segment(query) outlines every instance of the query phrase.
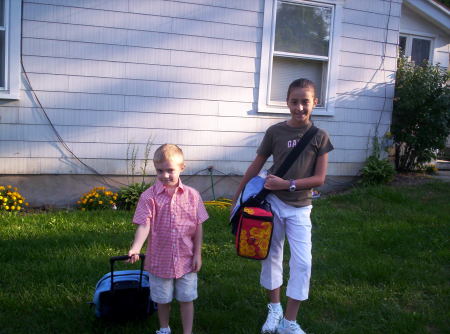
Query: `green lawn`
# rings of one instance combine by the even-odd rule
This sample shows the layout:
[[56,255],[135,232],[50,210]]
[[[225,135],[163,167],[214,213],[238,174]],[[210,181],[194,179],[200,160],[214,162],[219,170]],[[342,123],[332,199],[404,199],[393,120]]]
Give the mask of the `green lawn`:
[[[310,300],[302,305],[298,320],[308,334],[449,333],[449,282],[450,188],[448,183],[430,183],[412,187],[378,187],[354,190],[350,193],[332,196],[315,201],[313,213],[313,272]],[[109,256],[126,254],[135,230],[129,212],[59,212],[19,215],[0,215],[0,334],[42,333],[153,333],[158,326],[156,316],[152,316],[149,320],[119,325],[108,324],[95,319],[93,310],[86,304],[91,300],[97,280],[109,270]],[[199,277],[199,298],[196,302],[195,334],[258,333],[266,315],[265,294],[259,285],[259,262],[236,257],[227,220],[227,213],[222,210],[210,209],[211,219],[205,223],[204,265]],[[174,305],[171,325],[174,333],[181,333],[178,306]],[[121,264],[117,269],[128,269],[136,266]]]

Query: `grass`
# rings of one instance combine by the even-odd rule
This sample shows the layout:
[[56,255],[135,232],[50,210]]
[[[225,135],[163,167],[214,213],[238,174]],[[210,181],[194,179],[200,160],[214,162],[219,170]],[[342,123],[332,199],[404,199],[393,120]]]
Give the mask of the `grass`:
[[[374,187],[354,190],[346,194],[336,195],[315,201],[313,213],[313,271],[310,298],[302,307],[298,319],[308,334],[449,333],[449,243],[450,187],[444,183],[428,183],[419,186],[397,187]],[[126,212],[56,212],[22,215],[0,215],[0,334],[41,333],[152,333],[158,328],[156,315],[147,320],[116,325],[95,319],[93,310],[86,304],[91,300],[97,280],[109,270],[108,257],[126,253],[133,237],[134,227],[130,222],[133,214]],[[259,262],[236,257],[227,220],[227,211],[210,208],[210,221],[205,222],[205,235],[203,253],[204,265],[199,276],[199,298],[196,302],[195,334],[258,333],[265,318],[265,293],[259,285]],[[181,324],[177,305],[174,304],[171,323],[174,333],[181,333]],[[134,268],[130,265],[121,264],[117,269]]]

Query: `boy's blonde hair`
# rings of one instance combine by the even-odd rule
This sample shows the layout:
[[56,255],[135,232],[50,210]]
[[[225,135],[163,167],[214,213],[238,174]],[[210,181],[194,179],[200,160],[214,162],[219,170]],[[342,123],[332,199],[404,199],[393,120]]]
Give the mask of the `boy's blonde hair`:
[[176,145],[174,144],[164,144],[157,148],[157,149],[154,154],[153,161],[155,163],[160,163],[164,161],[172,161],[180,164],[184,163],[184,158],[182,150]]

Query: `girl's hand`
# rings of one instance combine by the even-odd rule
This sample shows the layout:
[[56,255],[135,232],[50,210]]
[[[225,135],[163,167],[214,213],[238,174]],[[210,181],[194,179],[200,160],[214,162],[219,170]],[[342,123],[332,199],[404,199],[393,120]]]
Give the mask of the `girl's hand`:
[[270,174],[266,177],[265,185],[263,186],[267,189],[272,190],[285,190],[289,189],[290,182],[274,175]]
[[201,268],[202,264],[202,259],[201,254],[196,254],[198,255],[194,255],[193,260],[193,271],[195,272],[199,272]]
[[139,251],[138,251],[131,249],[130,249],[128,253],[128,256],[131,258],[126,262],[134,263],[138,261],[139,261],[140,257],[139,259]]

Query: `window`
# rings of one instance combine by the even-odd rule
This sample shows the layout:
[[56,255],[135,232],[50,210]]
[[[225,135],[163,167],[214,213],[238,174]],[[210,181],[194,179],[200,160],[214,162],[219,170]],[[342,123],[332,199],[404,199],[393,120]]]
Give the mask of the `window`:
[[274,0],[266,2],[261,63],[258,111],[281,113],[287,112],[286,107],[286,92],[290,82],[301,77],[309,79],[315,83],[317,88],[316,95],[319,101],[315,114],[333,114],[332,107],[328,102],[333,94],[331,67],[334,67],[331,61],[331,55],[333,51],[333,24],[336,11],[335,5],[321,2],[299,0],[295,1]]
[[5,35],[6,31],[5,23],[5,2],[4,0],[0,0],[0,87],[3,88],[5,87],[6,78],[5,77],[5,65],[6,61],[5,57],[6,41]]
[[0,99],[19,99],[20,77],[20,49],[21,13],[21,1],[11,0],[0,0]]
[[431,55],[432,38],[421,37],[410,35],[406,35],[402,34],[399,38],[399,45],[400,53],[408,57],[410,61],[413,61],[417,64],[421,64],[425,61],[432,62]]

